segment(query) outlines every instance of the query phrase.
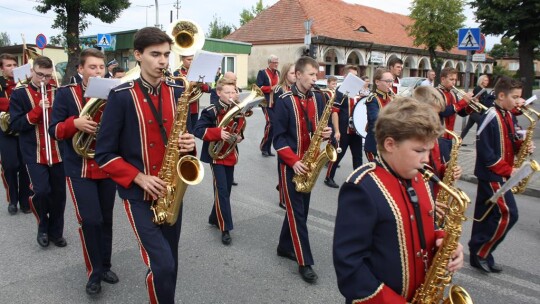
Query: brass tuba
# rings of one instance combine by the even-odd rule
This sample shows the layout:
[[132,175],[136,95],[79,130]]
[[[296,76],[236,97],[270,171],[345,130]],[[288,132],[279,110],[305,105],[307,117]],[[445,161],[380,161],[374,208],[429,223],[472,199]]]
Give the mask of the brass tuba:
[[248,117],[252,115],[252,110],[245,111],[244,108],[251,102],[256,100],[261,101],[264,99],[264,95],[261,89],[255,84],[253,83],[251,93],[239,103],[230,108],[223,118],[218,126],[231,134],[231,139],[227,141],[223,140],[215,142],[211,142],[209,146],[209,153],[212,158],[216,160],[221,160],[227,157],[236,147],[236,140],[239,134],[245,129],[246,125],[245,123],[239,124],[237,120],[242,117]]
[[[106,103],[106,99],[95,98],[91,98],[84,106],[80,112],[79,117],[86,117],[99,123],[94,134],[87,133],[82,131],[77,131],[77,132],[72,139],[73,148],[76,153],[84,158],[90,159],[94,158],[95,152],[95,142],[99,128],[102,113]],[[121,82],[124,83],[139,78],[140,74],[140,69],[139,65],[137,65],[127,72],[125,76],[121,78]]]
[[[167,33],[174,42],[173,46],[171,48],[177,55],[184,56],[191,56],[198,50],[202,49],[205,42],[204,30],[198,24],[190,20],[184,19],[180,19],[171,23],[167,32]],[[198,100],[203,94],[201,87],[203,83],[198,83],[192,87],[188,102],[192,103]],[[179,77],[168,76],[169,79],[174,80],[180,80]]]

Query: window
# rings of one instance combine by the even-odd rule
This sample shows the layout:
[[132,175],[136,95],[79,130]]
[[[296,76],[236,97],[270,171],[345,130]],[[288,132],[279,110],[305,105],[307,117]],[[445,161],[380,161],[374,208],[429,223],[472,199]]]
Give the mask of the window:
[[519,68],[519,63],[517,62],[511,62],[513,63],[509,63],[508,67],[509,71],[517,71]]
[[234,56],[224,56],[223,60],[222,61],[222,73],[228,72],[232,72],[236,74],[236,57]]

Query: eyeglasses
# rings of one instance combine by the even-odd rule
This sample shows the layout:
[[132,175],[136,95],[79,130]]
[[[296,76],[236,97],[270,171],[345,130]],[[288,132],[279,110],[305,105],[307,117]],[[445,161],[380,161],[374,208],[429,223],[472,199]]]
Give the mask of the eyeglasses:
[[39,72],[35,72],[35,73],[38,77],[39,78],[51,78],[52,76],[52,74],[46,74]]
[[387,83],[392,83],[395,81],[392,79],[385,79],[387,80],[384,79],[379,80]]
[[274,61],[276,62],[272,61],[270,63],[274,64],[278,64],[280,62],[278,61]]

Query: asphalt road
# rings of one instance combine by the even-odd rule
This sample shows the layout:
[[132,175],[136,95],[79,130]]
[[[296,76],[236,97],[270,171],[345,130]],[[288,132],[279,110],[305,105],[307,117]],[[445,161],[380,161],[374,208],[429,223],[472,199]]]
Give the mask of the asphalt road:
[[[258,149],[263,129],[263,114],[258,108],[248,120],[246,139],[240,146],[240,162],[236,167],[235,177],[240,186],[233,187],[232,204],[235,227],[231,234],[233,239],[232,246],[226,247],[221,244],[219,232],[206,223],[212,206],[212,176],[207,164],[204,181],[199,185],[190,187],[185,199],[176,299],[178,303],[344,303],[338,290],[331,257],[331,248],[338,190],[325,187],[320,176],[312,195],[308,225],[319,281],[314,286],[301,281],[295,262],[275,256],[275,251],[284,213],[278,206],[276,159],[262,157]],[[120,281],[116,286],[103,283],[102,293],[93,299],[85,294],[86,275],[72,202],[69,196],[65,216],[66,222],[64,235],[69,243],[64,249],[52,245],[46,249],[40,248],[36,242],[36,222],[34,216],[20,213],[14,216],[7,214],[7,204],[0,213],[0,303],[147,303],[144,281],[146,270],[142,263],[135,238],[126,218],[121,201],[117,198],[114,215],[113,270],[119,275]],[[467,265],[454,277],[454,283],[464,286],[476,303],[540,303],[540,265],[538,261],[540,249],[540,204],[538,198],[522,196],[517,198],[521,218],[494,255],[504,269],[504,273],[485,275]],[[346,156],[336,176],[336,182],[342,183],[352,169],[351,158]],[[458,184],[474,200],[477,185],[460,182]],[[470,238],[471,220],[464,224],[463,244]],[[0,197],[6,197],[2,187]]]

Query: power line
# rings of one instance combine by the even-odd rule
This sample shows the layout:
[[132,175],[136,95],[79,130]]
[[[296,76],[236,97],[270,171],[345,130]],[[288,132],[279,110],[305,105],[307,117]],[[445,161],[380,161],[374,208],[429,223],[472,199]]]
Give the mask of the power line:
[[0,6],[0,8],[2,8],[8,10],[14,11],[20,13],[34,16],[41,17],[41,18],[54,19],[53,17],[46,16],[35,14],[30,13],[13,9],[8,7],[2,6]]

